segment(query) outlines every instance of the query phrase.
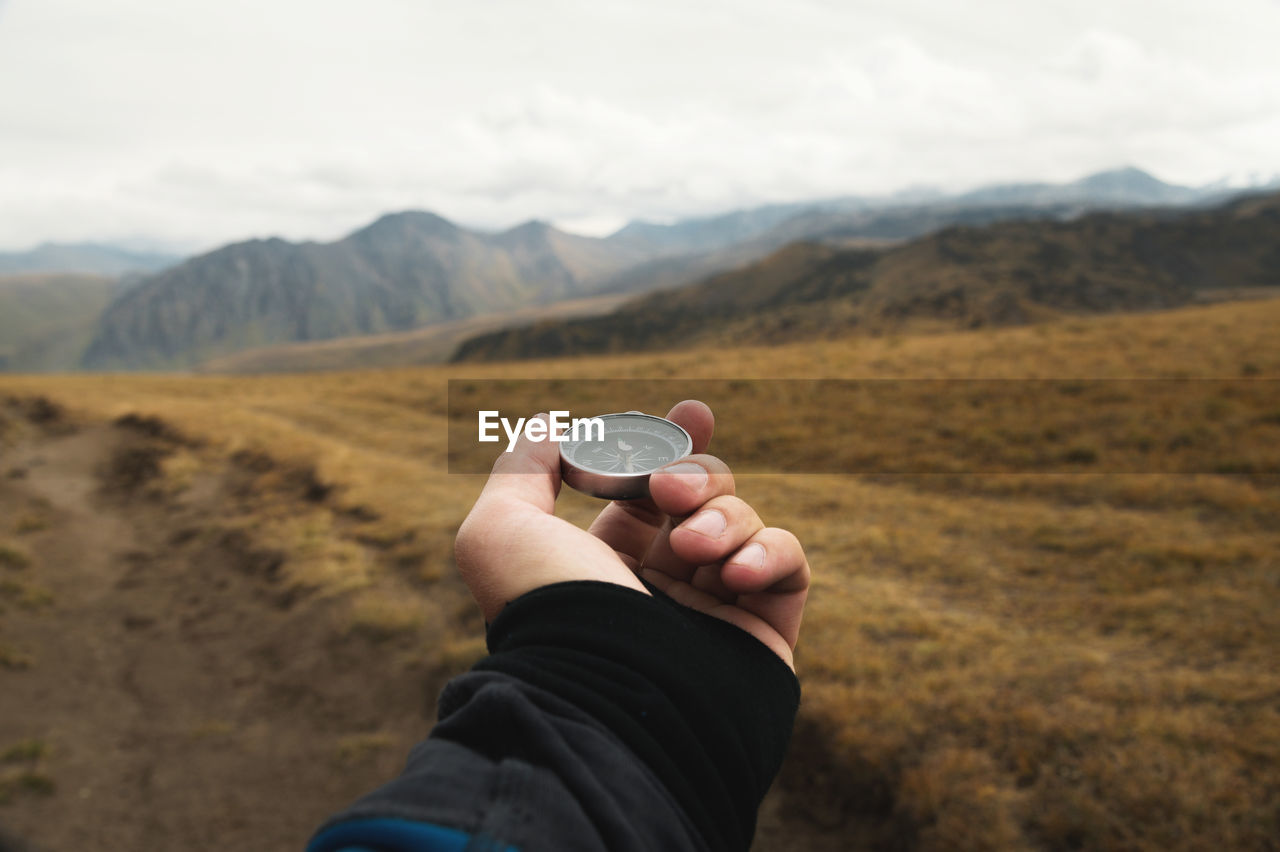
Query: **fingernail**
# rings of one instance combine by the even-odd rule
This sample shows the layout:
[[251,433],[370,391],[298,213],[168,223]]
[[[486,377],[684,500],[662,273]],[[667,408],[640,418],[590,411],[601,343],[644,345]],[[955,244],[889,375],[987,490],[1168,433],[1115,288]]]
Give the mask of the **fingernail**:
[[765,555],[765,549],[760,543],[752,543],[741,549],[735,556],[728,560],[729,563],[740,565],[756,570],[763,568]]
[[666,467],[661,470],[664,475],[669,474],[679,477],[687,486],[696,491],[701,489],[708,483],[709,475],[705,468],[695,463],[685,462]]
[[684,528],[714,539],[723,534],[727,526],[727,522],[724,514],[717,510],[704,510],[683,524]]

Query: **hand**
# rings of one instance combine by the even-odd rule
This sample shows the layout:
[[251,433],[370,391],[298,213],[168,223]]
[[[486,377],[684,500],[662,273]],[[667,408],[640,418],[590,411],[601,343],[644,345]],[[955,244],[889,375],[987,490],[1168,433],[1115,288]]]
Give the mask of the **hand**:
[[459,530],[454,551],[460,572],[488,621],[494,619],[506,603],[541,586],[577,579],[615,583],[648,594],[641,577],[683,605],[726,620],[753,635],[791,666],[811,572],[799,541],[789,531],[766,527],[752,508],[734,495],[734,478],[726,464],[705,452],[715,424],[711,410],[701,402],[685,401],[672,408],[667,417],[689,431],[696,453],[651,474],[649,499],[609,503],[586,532],[552,514],[561,483],[558,444],[549,441],[533,442],[522,436],[511,453],[501,454],[480,497]]

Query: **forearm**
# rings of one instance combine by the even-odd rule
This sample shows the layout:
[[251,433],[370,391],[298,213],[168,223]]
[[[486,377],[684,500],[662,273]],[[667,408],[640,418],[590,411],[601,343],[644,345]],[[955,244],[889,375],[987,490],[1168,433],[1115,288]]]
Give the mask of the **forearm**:
[[[416,749],[403,776],[355,806],[344,818],[392,815],[450,825],[526,849],[562,848],[568,836],[577,848],[747,849],[753,832],[756,810],[782,759],[799,698],[798,684],[788,667],[756,639],[733,626],[657,597],[604,583],[582,582],[551,585],[515,600],[498,615],[489,631],[490,656],[448,686],[440,699],[440,721],[427,741]],[[492,801],[495,791],[509,801]]]
[[489,630],[490,655],[476,669],[505,672],[565,699],[605,725],[655,774],[698,826],[712,848],[745,849],[753,832],[756,811],[782,760],[799,700],[799,685],[789,668],[762,644],[734,626],[679,605],[659,594],[652,597],[600,583],[568,583],[541,589],[512,603]]

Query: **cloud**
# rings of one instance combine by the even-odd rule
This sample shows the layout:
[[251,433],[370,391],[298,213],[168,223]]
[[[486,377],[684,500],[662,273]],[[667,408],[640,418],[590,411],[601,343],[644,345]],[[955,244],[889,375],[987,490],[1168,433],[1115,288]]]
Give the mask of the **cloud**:
[[1280,71],[1271,59],[1280,28],[1274,2],[1240,0],[1232,10],[1199,6],[1151,12],[1140,2],[942,4],[911,0],[876,9],[838,2],[561,0],[456,4],[379,0],[356,4],[311,0],[200,2],[196,0],[27,0],[0,6],[0,186],[0,243],[15,247],[42,239],[158,237],[204,246],[251,235],[332,238],[390,209],[426,208],[467,223],[499,228],[530,217],[596,224],[710,212],[746,204],[931,184],[955,188],[1002,179],[1064,179],[1130,161],[1178,182],[1206,182],[1227,173],[1280,172]]

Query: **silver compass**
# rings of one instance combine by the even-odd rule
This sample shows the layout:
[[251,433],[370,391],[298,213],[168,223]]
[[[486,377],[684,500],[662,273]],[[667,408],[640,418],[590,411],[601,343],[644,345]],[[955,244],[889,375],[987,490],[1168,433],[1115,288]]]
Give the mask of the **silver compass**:
[[598,429],[578,440],[568,440],[560,444],[562,480],[575,489],[594,496],[609,499],[633,499],[647,496],[649,475],[655,470],[692,453],[692,440],[689,434],[677,424],[661,417],[633,412],[601,415],[597,419],[603,422],[603,440]]

